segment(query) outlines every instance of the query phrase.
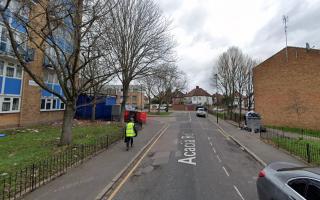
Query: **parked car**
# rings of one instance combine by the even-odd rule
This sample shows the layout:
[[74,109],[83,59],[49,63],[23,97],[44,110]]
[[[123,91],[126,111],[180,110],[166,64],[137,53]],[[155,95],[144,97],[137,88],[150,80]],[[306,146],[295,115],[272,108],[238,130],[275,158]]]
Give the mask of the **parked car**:
[[161,105],[160,108],[160,110],[167,110],[167,106],[163,105]]
[[205,108],[198,108],[196,112],[197,117],[198,116],[201,116],[206,118],[207,116],[207,111],[206,113]]
[[305,167],[290,163],[284,162],[274,162],[269,165],[265,168],[259,172],[259,176],[257,180],[257,187],[258,195],[260,200],[320,200],[320,168]]

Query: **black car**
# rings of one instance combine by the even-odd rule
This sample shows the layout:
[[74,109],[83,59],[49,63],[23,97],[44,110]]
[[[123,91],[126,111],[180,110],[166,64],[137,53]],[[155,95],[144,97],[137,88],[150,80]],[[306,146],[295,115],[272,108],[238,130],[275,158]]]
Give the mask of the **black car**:
[[260,171],[259,176],[257,180],[257,187],[258,195],[260,200],[320,200],[320,168],[305,167],[290,163],[284,162],[276,162],[267,166],[267,167]]

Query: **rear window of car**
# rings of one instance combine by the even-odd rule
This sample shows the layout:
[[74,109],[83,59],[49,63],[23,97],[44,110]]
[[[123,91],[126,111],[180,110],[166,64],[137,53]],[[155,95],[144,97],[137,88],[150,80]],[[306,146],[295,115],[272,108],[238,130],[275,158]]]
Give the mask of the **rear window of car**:
[[306,180],[302,179],[295,179],[297,180],[293,180],[288,183],[289,186],[298,193],[302,196],[305,197],[307,183]]

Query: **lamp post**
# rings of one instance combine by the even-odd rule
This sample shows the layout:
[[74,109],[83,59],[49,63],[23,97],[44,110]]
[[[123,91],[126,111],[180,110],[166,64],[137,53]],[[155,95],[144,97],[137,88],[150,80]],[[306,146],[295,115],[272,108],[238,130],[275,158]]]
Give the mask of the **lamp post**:
[[143,92],[142,94],[143,87],[141,83],[141,101],[140,99],[141,105],[141,112],[143,110],[142,105],[143,107]]
[[218,96],[217,97],[218,93],[218,74],[213,75],[215,76],[216,84],[216,119],[217,121],[216,121],[218,125]]

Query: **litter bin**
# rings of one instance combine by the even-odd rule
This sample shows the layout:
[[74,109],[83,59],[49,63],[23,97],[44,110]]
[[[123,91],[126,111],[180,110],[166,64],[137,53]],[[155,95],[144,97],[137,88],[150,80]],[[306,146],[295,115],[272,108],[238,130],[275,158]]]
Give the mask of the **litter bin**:
[[254,133],[260,132],[261,128],[261,118],[259,114],[255,112],[251,111],[250,111],[246,113],[245,117],[245,121],[246,129],[249,131],[256,132]]

